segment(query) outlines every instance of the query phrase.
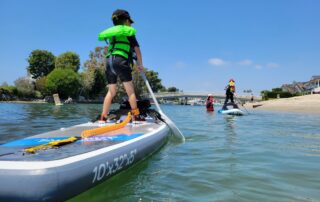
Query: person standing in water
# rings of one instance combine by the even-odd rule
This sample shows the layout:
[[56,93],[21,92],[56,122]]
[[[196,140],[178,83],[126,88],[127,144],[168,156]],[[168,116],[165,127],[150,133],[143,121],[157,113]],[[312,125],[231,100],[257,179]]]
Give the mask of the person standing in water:
[[206,108],[208,112],[213,112],[214,110],[214,98],[212,94],[208,94],[208,96],[206,100]]
[[232,104],[234,108],[238,108],[238,107],[234,102],[235,85],[235,83],[234,79],[230,79],[228,84],[225,89],[226,91],[226,98],[224,104],[222,108],[223,110],[227,110],[227,107],[229,99],[230,99],[231,103]]
[[139,45],[135,36],[136,30],[130,25],[135,22],[131,18],[128,11],[120,9],[118,9],[112,13],[112,21],[114,26],[110,28],[105,30],[99,34],[99,41],[108,40],[109,44],[107,58],[107,63],[106,74],[108,85],[108,90],[107,94],[104,99],[103,107],[101,115],[99,120],[105,120],[109,112],[110,107],[112,100],[116,94],[117,90],[117,78],[119,77],[120,81],[122,82],[128,97],[131,108],[131,113],[133,116],[133,120],[138,120],[140,112],[137,106],[137,102],[133,84],[132,79],[132,72],[131,65],[133,62],[133,52],[135,52],[139,71],[143,71],[144,67],[143,68],[142,56]]

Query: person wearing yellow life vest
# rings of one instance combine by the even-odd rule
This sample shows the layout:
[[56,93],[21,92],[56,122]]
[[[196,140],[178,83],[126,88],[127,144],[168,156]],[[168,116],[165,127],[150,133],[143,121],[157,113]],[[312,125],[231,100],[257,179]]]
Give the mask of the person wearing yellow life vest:
[[238,108],[238,107],[234,102],[235,85],[235,83],[234,79],[230,79],[228,84],[225,89],[226,91],[226,98],[224,104],[222,108],[223,110],[227,110],[228,101],[230,98],[231,104],[231,106],[232,104],[234,108]]
[[132,72],[131,65],[134,51],[135,53],[139,71],[143,71],[144,67],[143,68],[142,56],[139,45],[135,36],[136,30],[130,25],[135,22],[131,18],[128,11],[120,9],[118,9],[113,12],[112,17],[112,21],[114,26],[103,31],[99,35],[99,40],[102,41],[104,40],[110,43],[109,44],[107,58],[107,63],[106,74],[108,85],[108,92],[104,100],[102,112],[99,120],[105,120],[110,108],[111,103],[113,98],[116,94],[117,90],[117,79],[118,76],[123,85],[128,96],[132,114],[134,119],[138,118],[140,113],[137,104],[136,97],[132,80]]

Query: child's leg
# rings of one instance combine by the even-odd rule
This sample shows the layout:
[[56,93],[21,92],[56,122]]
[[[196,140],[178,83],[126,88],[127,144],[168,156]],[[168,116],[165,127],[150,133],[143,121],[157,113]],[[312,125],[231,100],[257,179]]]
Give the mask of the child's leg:
[[116,95],[117,88],[116,84],[109,84],[108,87],[108,91],[106,96],[105,97],[103,105],[103,110],[101,115],[101,119],[103,119],[103,117],[106,117],[109,112],[109,109],[112,102],[113,97]]
[[[136,96],[134,91],[134,87],[132,81],[127,81],[129,82],[123,82],[123,84],[128,96],[130,105],[132,110],[136,110],[137,109],[137,105]],[[133,115],[135,115],[134,113]]]
[[230,97],[231,103],[234,103],[234,98],[232,93],[231,92]]
[[227,92],[224,104],[226,105],[228,102],[229,98],[229,94]]

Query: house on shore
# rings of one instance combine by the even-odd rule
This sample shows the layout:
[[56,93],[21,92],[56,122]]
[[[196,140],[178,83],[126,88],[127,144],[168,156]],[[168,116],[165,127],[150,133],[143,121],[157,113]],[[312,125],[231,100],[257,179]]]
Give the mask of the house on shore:
[[310,81],[312,83],[313,87],[313,88],[311,92],[312,93],[320,93],[320,77],[319,75],[317,76],[313,76]]
[[291,84],[285,84],[281,86],[282,90],[286,92],[288,92],[292,94],[307,94],[320,93],[320,75],[316,75],[318,76],[312,76],[310,80],[306,82],[294,82]]

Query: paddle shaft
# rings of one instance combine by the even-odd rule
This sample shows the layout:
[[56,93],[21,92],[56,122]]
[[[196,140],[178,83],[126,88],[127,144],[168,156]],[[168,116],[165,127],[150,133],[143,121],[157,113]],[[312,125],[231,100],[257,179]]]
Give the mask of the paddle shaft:
[[158,103],[156,98],[150,85],[146,77],[146,76],[142,70],[140,72],[141,76],[145,82],[146,85],[151,96],[158,111],[161,115],[165,122],[169,127],[175,136],[180,139],[181,139],[184,143],[185,139],[183,135],[179,129],[176,126],[164,113],[161,109],[159,103]]
[[160,107],[159,103],[158,103],[156,98],[148,81],[145,74],[143,74],[145,73],[141,71],[141,75],[146,84],[146,85],[151,96],[153,100],[155,105],[156,105],[157,110],[160,112],[160,111],[162,112],[161,108]]
[[250,114],[246,108],[238,97],[234,95],[234,97],[239,101],[237,102],[241,102],[240,103],[246,111],[249,115]]

